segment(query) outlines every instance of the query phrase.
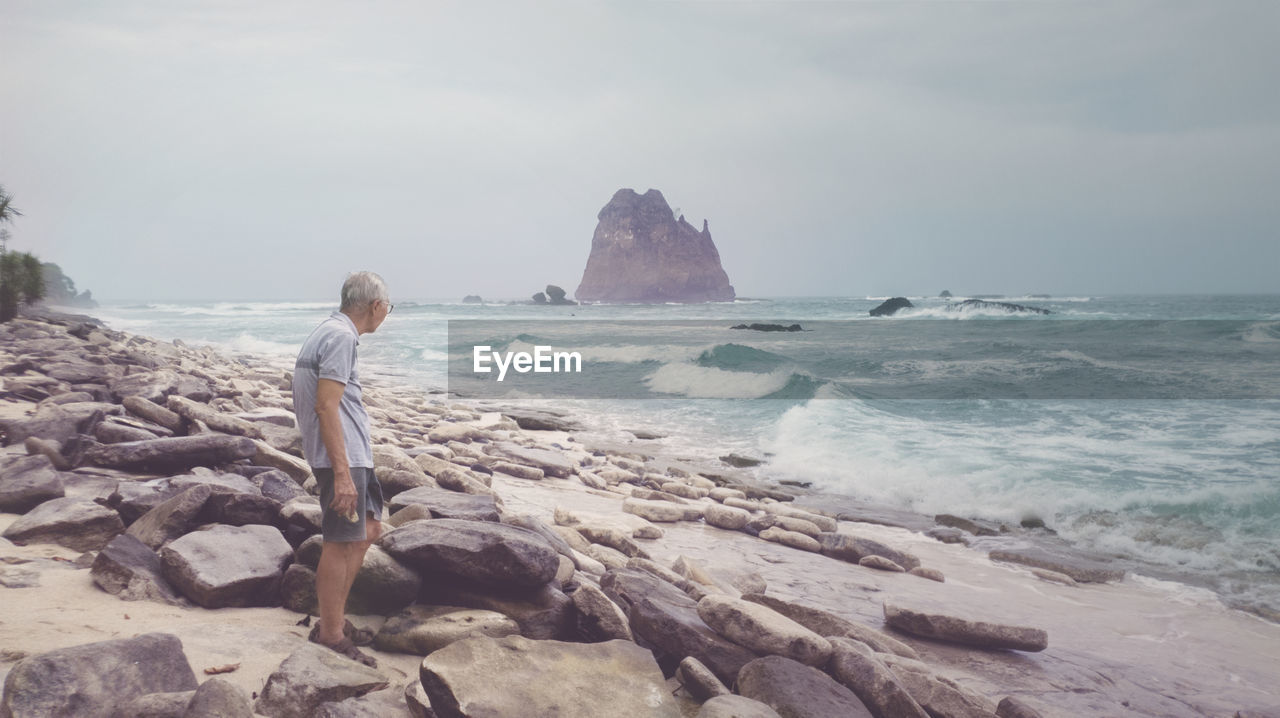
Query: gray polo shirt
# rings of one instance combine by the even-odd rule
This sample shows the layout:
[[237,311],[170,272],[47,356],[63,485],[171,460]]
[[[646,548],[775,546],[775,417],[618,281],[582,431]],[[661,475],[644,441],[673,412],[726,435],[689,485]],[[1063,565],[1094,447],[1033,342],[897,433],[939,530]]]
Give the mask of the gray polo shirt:
[[334,380],[346,385],[338,407],[347,456],[346,465],[350,467],[373,467],[368,416],[363,405],[357,367],[358,331],[350,318],[340,311],[334,313],[314,330],[304,342],[296,361],[292,386],[293,403],[299,429],[302,434],[304,457],[313,468],[332,468],[333,464],[323,443],[318,416],[315,411],[318,382],[321,378]]

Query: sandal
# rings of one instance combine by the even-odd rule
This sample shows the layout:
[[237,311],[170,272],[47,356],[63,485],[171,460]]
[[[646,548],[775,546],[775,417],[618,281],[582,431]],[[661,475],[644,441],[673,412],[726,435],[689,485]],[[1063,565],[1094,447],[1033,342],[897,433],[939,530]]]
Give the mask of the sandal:
[[309,641],[330,649],[348,658],[371,668],[377,668],[376,659],[360,651],[349,637],[345,636],[339,642],[332,644],[325,643],[318,638],[318,625],[312,631],[308,638]]
[[[374,641],[375,634],[372,630],[359,628],[355,627],[349,620],[345,620],[343,632],[345,637],[350,639],[355,646],[368,646]],[[319,623],[318,619],[309,636],[310,641],[315,642],[319,634]]]

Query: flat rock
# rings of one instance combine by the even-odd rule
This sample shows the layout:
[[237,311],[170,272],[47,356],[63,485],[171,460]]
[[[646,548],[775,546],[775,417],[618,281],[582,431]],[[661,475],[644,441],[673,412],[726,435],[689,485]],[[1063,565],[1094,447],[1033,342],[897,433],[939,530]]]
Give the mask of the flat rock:
[[512,420],[523,430],[572,432],[580,429],[581,425],[570,419],[565,418],[565,414],[549,411],[509,408],[505,408],[500,410],[504,416]]
[[12,523],[3,533],[3,537],[19,545],[38,543],[54,543],[79,551],[100,550],[114,537],[124,531],[124,525],[118,513],[87,498],[64,497],[50,500],[40,504]]
[[872,718],[872,714],[854,693],[820,670],[781,656],[767,656],[747,663],[737,676],[738,694],[768,705],[784,718]]
[[86,460],[99,466],[122,468],[134,468],[152,471],[183,470],[196,466],[212,466],[225,464],[242,459],[253,457],[258,449],[253,440],[244,437],[213,433],[102,445],[90,448],[85,455]]
[[1041,629],[972,619],[949,615],[920,608],[895,605],[885,602],[884,609],[886,624],[913,635],[991,649],[1010,649],[1035,652],[1044,650],[1048,645],[1047,633]]
[[195,690],[177,692],[155,693],[140,696],[129,703],[121,713],[132,718],[183,718],[185,712],[194,695]]
[[148,694],[196,690],[197,682],[178,638],[169,634],[149,633],[133,638],[86,644],[60,649],[23,659],[13,666],[6,678],[0,705],[0,715],[16,718],[34,718],[38,716],[74,716],[78,718],[113,718],[135,699]]
[[17,457],[8,455],[0,459],[0,512],[24,514],[40,504],[50,500],[64,497],[65,493],[64,483],[48,457],[40,455]]
[[873,540],[848,534],[824,532],[818,536],[822,554],[853,563],[858,563],[867,556],[882,556],[905,570],[909,570],[920,565],[920,561],[917,557]]
[[534,587],[547,583],[555,576],[559,563],[555,549],[538,534],[521,528],[497,523],[451,519],[411,522],[382,536],[380,544],[388,553],[412,567],[435,572],[441,572],[496,586]]
[[112,539],[95,557],[90,572],[92,580],[99,588],[124,600],[147,600],[174,605],[184,605],[185,601],[173,589],[163,577],[160,557],[156,552],[131,535],[122,534]]
[[655,501],[632,498],[628,498],[623,501],[623,512],[639,516],[649,521],[660,522],[694,521],[702,517],[702,511],[696,507],[682,505],[666,501]]
[[864,557],[858,561],[858,565],[867,568],[883,571],[897,573],[905,573],[904,568],[896,563],[882,556],[876,555],[863,556]]
[[415,715],[409,708],[404,692],[390,688],[371,692],[361,696],[353,697],[340,701],[321,704],[314,718],[398,718],[402,717],[409,718]]
[[709,525],[728,530],[740,530],[747,525],[751,518],[750,512],[742,509],[716,504],[708,504],[703,509],[704,520]]
[[760,655],[782,655],[808,665],[823,666],[832,651],[828,641],[810,630],[763,605],[726,596],[711,594],[701,599],[697,606],[698,615],[710,627],[724,637]]
[[546,475],[561,478],[566,478],[575,473],[576,467],[573,462],[560,452],[546,449],[525,447],[507,442],[500,442],[492,445],[492,453],[497,456],[504,457],[517,463],[541,469]]
[[781,718],[779,713],[764,703],[742,696],[730,694],[711,698],[702,705],[695,718]]
[[496,522],[501,518],[495,498],[491,495],[475,495],[424,486],[399,493],[389,502],[389,509],[394,512],[410,505],[421,505],[426,507],[433,518],[441,518]]
[[828,670],[832,676],[855,693],[875,718],[930,718],[928,713],[917,703],[895,673],[877,658],[870,646],[845,637],[833,637],[831,641],[833,652]]
[[178,379],[177,374],[168,370],[157,370],[159,371],[140,372],[114,379],[108,382],[108,386],[111,393],[117,401],[122,401],[125,397],[138,396],[153,402],[159,403],[164,402],[167,396],[176,392]]
[[447,606],[431,606],[415,605],[387,619],[374,638],[374,646],[379,650],[425,656],[459,640],[480,636],[496,638],[520,634],[519,624],[508,616],[494,611]]
[[765,529],[759,533],[759,538],[768,541],[815,553],[821,551],[821,545],[816,539],[801,533],[786,530],[775,526]]
[[494,611],[510,617],[519,624],[521,635],[536,640],[551,639],[563,640],[572,636],[573,601],[553,583],[533,588],[498,588],[444,575],[425,576],[420,601],[433,605],[449,605]]
[[[589,644],[529,640],[518,635],[499,639],[483,637],[461,640],[426,657],[421,664],[420,679],[439,718],[479,718],[503,716],[556,716],[560,718],[598,718],[604,705],[610,715],[633,717],[678,718],[680,713],[668,692],[662,674],[651,653],[630,641],[619,640]],[[500,675],[503,689],[494,691],[494,679]]]
[[759,593],[742,595],[742,599],[766,606],[806,627],[821,636],[847,636],[868,645],[877,652],[893,654],[912,659],[919,659],[918,653],[908,645],[887,634],[865,625],[853,622],[829,612]]
[[165,578],[182,594],[205,609],[232,606],[263,606],[278,605],[280,598],[280,584],[285,568],[292,559],[293,550],[275,527],[257,525],[237,527],[219,525],[204,531],[193,532],[171,542],[161,550],[162,571]]
[[1078,582],[1106,583],[1123,579],[1125,570],[1099,561],[1041,548],[1024,548],[1022,549],[1004,549],[990,551],[988,555],[991,560],[1008,562],[1052,571],[1068,576]]
[[57,404],[46,404],[40,407],[31,418],[8,420],[4,422],[8,445],[20,444],[30,437],[56,441],[64,445],[67,440],[78,434],[91,433],[94,424],[106,414],[121,414],[121,406],[94,402],[77,402],[63,405]]
[[341,701],[385,688],[390,684],[381,673],[324,647],[309,643],[302,646],[289,655],[270,676],[254,705],[255,712],[270,718],[313,718],[322,704]]

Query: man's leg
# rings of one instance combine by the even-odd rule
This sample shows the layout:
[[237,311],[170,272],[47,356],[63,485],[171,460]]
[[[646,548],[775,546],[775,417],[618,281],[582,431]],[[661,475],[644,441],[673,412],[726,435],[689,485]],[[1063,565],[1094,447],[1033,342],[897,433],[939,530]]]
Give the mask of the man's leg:
[[345,583],[342,594],[344,605],[356,577],[363,564],[363,561],[368,549],[381,535],[381,522],[373,518],[371,514],[366,514],[366,540],[352,543],[346,556]]
[[320,620],[319,641],[331,645],[343,640],[343,628],[345,620],[345,604],[350,587],[349,572],[353,580],[355,571],[349,569],[352,555],[358,554],[363,557],[364,551],[361,546],[368,547],[366,542],[343,542],[325,541],[322,545],[322,550],[316,573],[316,589]]

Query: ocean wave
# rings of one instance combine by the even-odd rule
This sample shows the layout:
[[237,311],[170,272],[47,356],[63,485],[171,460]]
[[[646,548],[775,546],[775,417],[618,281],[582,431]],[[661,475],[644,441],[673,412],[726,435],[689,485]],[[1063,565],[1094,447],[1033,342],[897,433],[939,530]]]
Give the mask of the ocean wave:
[[1265,343],[1267,344],[1280,342],[1280,323],[1268,323],[1252,323],[1244,332],[1242,336],[1242,340],[1249,343]]
[[115,308],[123,310],[156,312],[169,315],[192,316],[241,317],[296,311],[304,311],[337,310],[337,305],[332,302],[220,302],[200,304],[157,303],[123,305]]
[[699,366],[757,373],[773,371],[779,367],[793,362],[788,357],[745,345],[730,343],[714,346],[701,352],[695,361]]
[[742,372],[680,362],[666,364],[643,380],[652,392],[695,398],[720,399],[754,399],[770,397],[787,398],[778,395],[795,383],[797,375],[789,370],[783,369],[767,373]]
[[258,355],[263,355],[276,358],[296,356],[299,347],[295,344],[279,342],[261,338],[247,332],[243,332],[231,339],[218,341],[196,340],[194,344],[205,345],[235,353]]

